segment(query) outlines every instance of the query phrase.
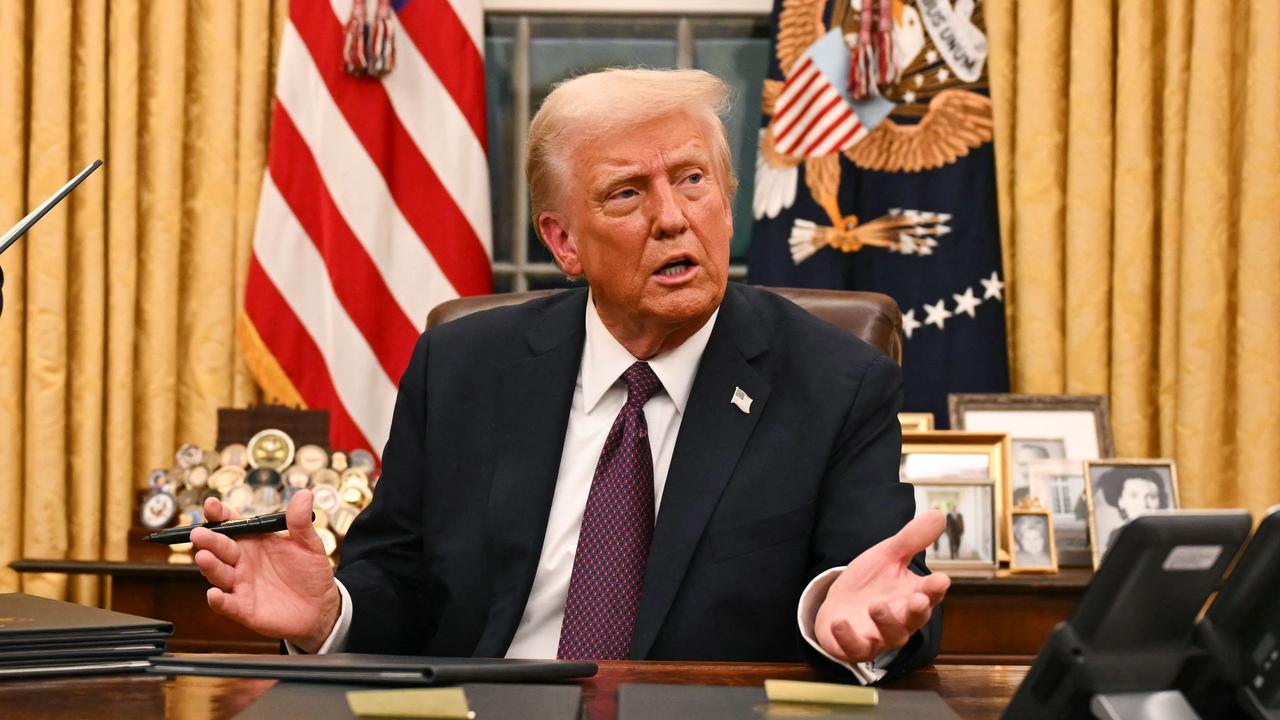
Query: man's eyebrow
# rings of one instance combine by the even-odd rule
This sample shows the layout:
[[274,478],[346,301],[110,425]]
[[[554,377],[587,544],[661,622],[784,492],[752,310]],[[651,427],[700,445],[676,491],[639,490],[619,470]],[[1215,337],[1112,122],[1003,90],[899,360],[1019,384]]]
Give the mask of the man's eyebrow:
[[[621,160],[605,160],[601,164],[604,168],[597,182],[592,183],[593,188],[602,189],[643,179],[648,174],[639,167],[642,163],[634,163]],[[692,147],[675,152],[666,164],[669,171],[679,171],[691,167],[711,164],[710,154],[700,147]]]

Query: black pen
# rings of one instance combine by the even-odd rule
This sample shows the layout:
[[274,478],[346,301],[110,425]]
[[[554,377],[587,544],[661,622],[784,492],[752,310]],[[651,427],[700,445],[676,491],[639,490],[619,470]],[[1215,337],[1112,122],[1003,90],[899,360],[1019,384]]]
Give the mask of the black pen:
[[[145,536],[144,541],[163,544],[176,544],[189,542],[191,531],[198,527],[204,527],[214,532],[234,537],[244,535],[269,533],[287,529],[286,513],[282,511],[269,514],[234,519],[222,522],[210,522],[166,529]],[[314,521],[314,512],[311,517]]]

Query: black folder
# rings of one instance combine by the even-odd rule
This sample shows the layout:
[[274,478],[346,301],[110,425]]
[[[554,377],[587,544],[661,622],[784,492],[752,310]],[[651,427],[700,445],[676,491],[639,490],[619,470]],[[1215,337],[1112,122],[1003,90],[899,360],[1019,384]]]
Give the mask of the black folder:
[[66,644],[128,641],[162,642],[173,633],[173,624],[148,618],[19,593],[0,594],[0,650],[22,650],[50,644]]
[[739,720],[746,718],[773,720],[820,717],[826,720],[859,720],[911,718],[915,720],[959,720],[959,716],[933,691],[878,689],[879,703],[874,706],[865,706],[793,703],[770,703],[762,687],[720,687],[653,684],[622,684],[618,691],[617,720],[667,720],[671,718],[697,718],[701,720]]
[[[577,720],[580,716],[581,689],[575,685],[513,685],[467,684],[462,686],[477,720],[512,718],[524,720]],[[238,716],[236,720],[277,720],[281,718],[304,717],[310,720],[350,720],[355,718],[346,700],[346,692],[354,690],[386,689],[367,685],[347,685],[282,682],[273,687]]]
[[144,671],[148,666],[150,657],[164,653],[166,640],[173,632],[172,624],[147,618],[19,593],[0,594],[0,678],[48,675],[86,675]]
[[162,654],[165,650],[164,644],[147,642],[140,643],[120,642],[114,642],[106,644],[68,645],[56,645],[40,646],[17,650],[0,650],[0,668],[22,666],[29,663],[46,662],[55,660],[71,662],[82,660],[104,661],[109,660],[143,659]]
[[243,655],[162,656],[153,659],[150,672],[168,675],[199,675],[327,682],[417,686],[452,685],[467,682],[522,683],[555,682],[594,675],[597,669],[595,663],[546,660],[521,660],[466,658],[441,658],[417,656],[335,653],[322,655]]

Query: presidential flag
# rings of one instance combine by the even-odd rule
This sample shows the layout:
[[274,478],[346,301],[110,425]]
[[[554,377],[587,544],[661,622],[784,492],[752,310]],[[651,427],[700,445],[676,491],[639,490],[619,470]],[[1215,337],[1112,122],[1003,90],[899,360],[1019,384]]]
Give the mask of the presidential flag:
[[753,201],[755,223],[749,255],[748,280],[765,285],[878,291],[893,297],[903,310],[905,410],[933,412],[941,427],[947,425],[946,397],[949,392],[1002,392],[1008,390],[1005,315],[992,143],[992,120],[985,65],[987,46],[978,0],[778,0],[772,16],[773,50],[764,90],[764,121],[761,129]]
[[491,292],[491,229],[486,154],[482,16],[480,0],[292,0],[282,41],[267,167],[262,189],[240,329],[247,362],[264,391],[273,401],[330,411],[331,447],[381,450],[387,438],[398,382],[431,308],[448,298]]

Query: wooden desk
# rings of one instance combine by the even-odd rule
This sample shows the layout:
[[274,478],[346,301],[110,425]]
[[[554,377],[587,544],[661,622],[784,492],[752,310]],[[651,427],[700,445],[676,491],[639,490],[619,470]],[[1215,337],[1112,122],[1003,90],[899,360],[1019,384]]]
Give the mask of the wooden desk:
[[1092,570],[1080,568],[1063,568],[1057,575],[1036,575],[969,577],[955,577],[944,603],[944,622],[939,663],[976,664],[1012,664],[1029,665],[1056,624],[1068,618],[1092,578]]
[[[1066,620],[1091,578],[1090,570],[1067,568],[1055,576],[955,577],[944,606],[945,619],[939,664],[1030,664],[1055,623]],[[85,573],[111,576],[111,609],[173,622],[177,630],[168,647],[174,652],[278,653],[278,642],[250,632],[209,610],[204,599],[208,585],[194,565],[168,565],[161,554],[157,560],[121,563],[68,561],[18,560],[10,566],[21,572]]]
[[[133,720],[160,718],[232,718],[268,690],[275,681],[188,677],[167,679],[143,674],[100,678],[54,679],[31,682],[0,682],[0,706],[8,717],[74,718],[95,717],[127,717]],[[582,682],[587,720],[615,720],[617,688],[621,683],[640,682],[713,685],[760,686],[765,678],[816,679],[808,666],[723,663],[706,664],[639,662],[605,662],[597,676]],[[951,666],[927,668],[886,686],[901,689],[924,689],[937,691],[964,720],[990,720],[998,718],[1026,671],[1024,666]]]

